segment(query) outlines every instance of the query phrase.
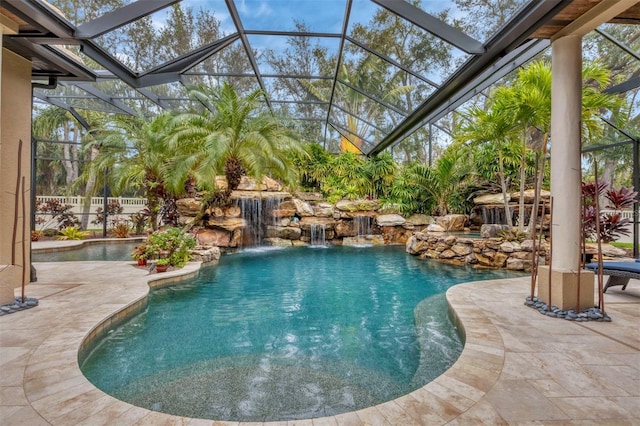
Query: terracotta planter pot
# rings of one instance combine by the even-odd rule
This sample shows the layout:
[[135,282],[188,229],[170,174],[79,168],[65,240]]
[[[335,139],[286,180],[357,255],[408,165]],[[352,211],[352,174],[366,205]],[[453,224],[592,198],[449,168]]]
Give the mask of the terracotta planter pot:
[[165,272],[168,270],[169,266],[170,265],[156,265],[156,270],[158,273]]
[[146,266],[147,264],[147,260],[145,259],[138,259],[137,261],[137,265],[140,266]]

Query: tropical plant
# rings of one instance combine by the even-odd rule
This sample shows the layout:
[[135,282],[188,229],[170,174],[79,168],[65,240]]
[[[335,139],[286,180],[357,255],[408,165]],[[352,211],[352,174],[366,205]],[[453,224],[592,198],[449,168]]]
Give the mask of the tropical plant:
[[40,231],[50,228],[55,221],[58,230],[68,227],[76,226],[80,223],[78,219],[74,214],[72,210],[73,206],[68,204],[62,204],[58,199],[53,199],[43,202],[36,200],[35,204],[36,210],[36,215],[35,222]]
[[429,184],[429,169],[428,165],[418,162],[414,162],[403,168],[396,175],[390,189],[388,197],[384,201],[384,209],[392,211],[397,211],[408,216],[414,213],[430,213],[433,207],[433,200],[428,194],[426,189]]
[[131,232],[131,226],[125,221],[123,222],[119,222],[114,225],[111,230],[111,233],[117,238],[127,238],[130,236]]
[[[596,239],[598,235],[597,228],[597,221],[599,221],[599,234],[601,241],[606,243],[614,241],[623,236],[631,234],[629,228],[630,220],[622,217],[621,210],[632,207],[637,199],[638,193],[629,188],[624,187],[617,189],[609,188],[605,182],[602,181],[598,182],[582,183],[583,209],[583,238],[590,240]],[[613,210],[613,212],[599,212],[596,208],[596,198],[603,196],[608,202],[603,208]]]
[[158,223],[158,215],[163,204],[175,198],[181,191],[171,192],[166,183],[166,171],[175,152],[168,149],[165,142],[166,136],[172,122],[169,114],[162,114],[152,119],[143,117],[125,116],[115,116],[110,124],[99,131],[102,147],[98,156],[91,166],[100,173],[108,172],[113,182],[114,191],[119,192],[129,189],[136,190],[140,189],[147,200],[149,224],[152,229],[157,229]]
[[190,260],[190,250],[194,248],[196,243],[196,239],[194,234],[187,232],[180,228],[174,227],[166,227],[152,233],[148,236],[146,245],[147,247],[146,252],[150,254],[150,258],[166,259],[167,264],[176,267],[182,267]]
[[90,234],[86,231],[82,231],[79,227],[75,226],[68,226],[63,229],[59,231],[59,236],[56,238],[59,240],[81,240],[85,238]]
[[170,169],[167,174],[169,186],[176,192],[182,190],[188,180],[193,179],[200,189],[214,190],[215,176],[222,173],[226,176],[227,187],[223,192],[223,198],[228,198],[233,190],[237,189],[243,174],[252,177],[259,181],[263,175],[269,175],[286,183],[293,183],[298,180],[288,151],[303,152],[298,143],[287,130],[267,112],[260,110],[263,94],[262,90],[257,90],[244,97],[239,96],[230,84],[224,83],[220,87],[210,88],[199,86],[190,87],[188,96],[204,105],[205,111],[201,113],[181,113],[173,119],[168,148],[174,153]]

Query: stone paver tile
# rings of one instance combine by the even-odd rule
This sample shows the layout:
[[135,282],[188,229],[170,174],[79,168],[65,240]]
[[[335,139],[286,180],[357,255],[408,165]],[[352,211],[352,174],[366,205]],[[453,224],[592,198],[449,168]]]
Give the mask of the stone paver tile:
[[[583,367],[593,375],[596,381],[614,385],[619,388],[625,393],[631,396],[640,396],[640,371],[628,366],[612,365],[587,365]],[[627,396],[623,394],[622,396]]]
[[317,418],[313,419],[312,424],[313,422],[313,426],[337,426],[338,423],[334,417],[323,417],[321,418]]
[[67,400],[54,404],[48,404],[38,410],[47,418],[51,418],[56,424],[75,424],[101,411],[110,405],[116,402],[114,398],[96,389]]
[[626,365],[636,369],[636,370],[640,370],[640,351],[632,354],[609,354],[609,357],[613,360],[614,364],[621,365]]
[[24,372],[33,349],[27,348],[4,348],[0,348],[0,375],[2,378],[2,386],[22,386],[24,378]]
[[297,420],[291,420],[286,422],[286,426],[313,426],[313,421],[310,419],[299,419]]
[[5,406],[29,405],[27,400],[22,386],[0,386],[0,405]]
[[334,416],[338,426],[363,426],[364,424],[360,417],[354,412],[349,412]]
[[463,396],[473,401],[477,401],[485,395],[485,392],[479,389],[462,382],[458,380],[454,377],[449,375],[449,372],[447,372],[438,378],[434,381],[446,388],[450,389]]
[[462,409],[458,408],[453,404],[446,400],[438,397],[427,389],[421,388],[409,395],[414,398],[424,407],[439,417],[447,421],[454,418],[466,409]]
[[186,418],[184,420],[184,425],[187,426],[213,426],[213,420],[204,419]]
[[484,399],[488,402],[495,408],[502,418],[508,421],[513,420],[557,420],[568,419],[570,418],[559,409],[543,395],[525,381],[517,380],[501,380],[487,393]]
[[457,362],[451,369],[446,372],[447,376],[454,378],[473,387],[482,391],[487,392],[493,385],[497,379],[499,374],[499,370],[491,370],[473,365],[473,364],[462,362]]
[[532,360],[536,360],[545,372],[564,387],[572,391],[577,395],[582,395],[595,396],[599,395],[606,396],[627,396],[629,394],[614,384],[601,380],[584,366],[578,364],[563,354],[545,353],[531,353]]
[[78,423],[76,426],[109,426],[113,425],[124,426],[130,426],[135,424],[149,414],[149,410],[120,402],[117,404],[112,404],[107,406],[102,410],[87,418]]
[[482,345],[481,341],[480,343],[465,343],[464,349],[467,350],[467,349],[485,353],[498,356],[500,357],[504,357],[505,353],[504,349],[500,349],[489,346]]
[[419,400],[414,397],[415,392],[409,395],[399,398],[395,400],[399,407],[411,417],[413,422],[423,425],[442,425],[446,423],[446,421],[443,417],[439,416],[437,412],[432,411],[428,405]]
[[605,397],[570,397],[566,398],[551,398],[551,401],[555,404],[571,418],[575,420],[622,420],[629,419],[631,416],[629,412],[615,402]]
[[607,397],[608,400],[612,401],[630,413],[633,418],[639,420],[638,424],[640,424],[640,397]]
[[0,424],[14,426],[47,426],[51,424],[46,421],[30,406],[0,406]]
[[25,380],[24,387],[27,398],[34,405],[39,402],[44,403],[56,403],[89,391],[96,388],[81,374],[70,379],[64,380],[56,380],[55,376],[38,377],[28,381]]
[[414,425],[423,424],[414,418],[408,413],[399,405],[394,401],[390,401],[376,406],[379,412],[383,414],[386,418],[389,423],[394,425],[398,424],[407,425]]
[[536,359],[531,357],[529,353],[513,352],[506,352],[504,363],[501,373],[501,379],[512,380],[538,379],[538,380],[550,378],[550,377],[541,367],[542,364]]
[[238,426],[242,424],[238,422],[223,421],[216,420],[212,421],[212,426]]
[[527,382],[543,395],[548,398],[555,397],[564,397],[579,396],[569,390],[568,390],[559,383],[554,380],[550,379],[544,379],[542,380],[527,380]]
[[137,426],[180,426],[184,425],[186,419],[182,417],[178,416],[170,415],[158,412],[148,411],[147,415],[143,417],[134,424]]
[[378,411],[376,407],[370,407],[355,412],[364,424],[368,426],[393,426],[380,411]]
[[465,411],[476,402],[458,393],[451,389],[446,387],[435,381],[433,381],[421,388],[450,405],[455,409],[461,412]]
[[486,400],[482,400],[475,404],[468,410],[448,423],[446,424],[449,426],[484,426],[488,425],[497,426],[503,426],[508,424],[490,404]]

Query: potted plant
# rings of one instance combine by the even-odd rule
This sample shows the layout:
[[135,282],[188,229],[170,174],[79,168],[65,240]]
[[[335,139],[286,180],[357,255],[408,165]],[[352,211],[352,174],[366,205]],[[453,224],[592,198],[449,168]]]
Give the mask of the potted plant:
[[148,248],[146,244],[140,244],[135,247],[131,253],[131,257],[137,261],[138,266],[145,266],[147,263],[148,258],[149,260],[150,254]]
[[161,258],[157,260],[156,265],[156,270],[158,273],[165,272],[167,271],[170,265],[170,259],[168,258]]

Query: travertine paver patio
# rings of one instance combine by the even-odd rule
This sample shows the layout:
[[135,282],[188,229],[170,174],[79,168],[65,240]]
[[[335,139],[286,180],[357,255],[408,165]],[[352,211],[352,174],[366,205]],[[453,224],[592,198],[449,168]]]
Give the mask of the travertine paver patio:
[[[528,278],[465,283],[449,290],[448,299],[465,328],[466,344],[462,355],[451,369],[421,389],[393,401],[355,412],[311,420],[264,423],[270,425],[344,425],[533,424],[630,424],[640,424],[640,282],[633,280],[625,292],[613,287],[606,295],[606,308],[614,322],[575,323],[546,317],[523,305],[529,284]],[[191,419],[157,413],[119,401],[97,389],[84,378],[77,365],[78,349],[84,337],[102,320],[148,293],[148,279],[160,277],[122,262],[38,263],[38,282],[27,286],[27,296],[40,299],[39,307],[0,317],[0,425],[162,425],[177,424],[200,425],[235,425],[239,423]],[[199,264],[190,264],[182,272],[163,274],[164,278],[197,271]]]

